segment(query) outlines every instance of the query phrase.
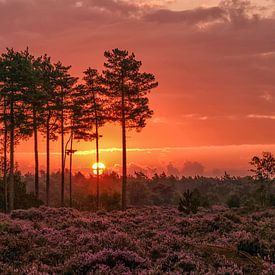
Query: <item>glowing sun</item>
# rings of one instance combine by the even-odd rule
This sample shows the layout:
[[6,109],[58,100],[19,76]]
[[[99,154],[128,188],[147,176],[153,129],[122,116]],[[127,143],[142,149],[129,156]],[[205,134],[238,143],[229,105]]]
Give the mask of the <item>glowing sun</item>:
[[93,171],[93,172],[96,176],[98,172],[99,175],[102,175],[106,167],[104,163],[100,162],[96,163],[94,163],[92,167]]

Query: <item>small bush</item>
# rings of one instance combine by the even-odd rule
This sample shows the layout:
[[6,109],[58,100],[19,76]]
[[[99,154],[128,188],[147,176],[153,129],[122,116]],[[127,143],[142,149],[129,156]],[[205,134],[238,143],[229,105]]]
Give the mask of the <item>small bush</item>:
[[235,195],[231,195],[227,201],[227,206],[230,208],[239,208],[240,206],[240,199],[237,195],[233,194]]
[[182,198],[180,198],[178,209],[181,212],[183,212],[187,214],[194,213],[194,214],[197,213],[198,209],[198,208],[200,205],[198,191],[195,190],[190,192],[189,188],[188,190],[184,192]]
[[121,206],[120,205],[121,201],[121,197],[120,193],[114,192],[116,193],[111,194],[105,193],[102,194],[100,200],[101,198],[102,207],[108,211],[119,210]]
[[243,251],[253,256],[261,255],[262,256],[266,256],[268,255],[266,247],[257,239],[244,239],[239,242],[237,247],[238,251]]

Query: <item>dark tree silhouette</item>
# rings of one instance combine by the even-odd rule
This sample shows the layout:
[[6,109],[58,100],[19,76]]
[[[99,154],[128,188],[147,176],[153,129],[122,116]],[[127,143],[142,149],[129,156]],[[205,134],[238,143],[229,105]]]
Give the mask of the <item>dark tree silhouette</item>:
[[125,50],[115,49],[111,51],[106,51],[104,55],[107,60],[104,64],[105,68],[103,72],[103,77],[109,98],[110,108],[113,120],[120,123],[122,128],[122,166],[123,170],[122,185],[122,209],[126,209],[126,197],[127,175],[126,144],[126,129],[135,129],[139,131],[146,126],[146,120],[152,117],[153,112],[149,107],[149,102],[147,95],[152,89],[157,87],[158,85],[153,74],[147,73],[141,73],[140,70],[142,63],[136,60],[134,53],[130,54]]
[[51,58],[45,54],[40,60],[40,68],[41,84],[41,88],[46,96],[46,98],[43,107],[40,111],[44,117],[44,124],[40,128],[40,130],[44,135],[46,139],[46,205],[49,205],[50,201],[50,140],[57,140],[58,136],[57,135],[58,124],[57,121],[58,107],[56,103],[57,101],[57,80],[56,82],[57,75],[57,71],[54,66],[51,62]]
[[[71,121],[71,134],[75,140],[83,140],[90,141],[94,139],[96,140],[96,162],[99,163],[99,127],[103,126],[106,121],[104,105],[105,103],[103,90],[101,83],[101,79],[98,74],[97,70],[89,68],[84,72],[84,85],[78,85],[74,91],[71,96],[71,103],[72,101],[71,110],[72,114]],[[99,170],[97,176],[97,207],[99,207]],[[74,151],[72,148],[72,138],[71,140],[71,149],[67,151],[70,153],[70,167],[71,165],[71,158]],[[70,173],[70,179],[71,177],[71,171]]]
[[23,138],[29,137],[32,132],[32,128],[29,123],[28,114],[25,101],[25,93],[30,87],[30,77],[29,72],[30,64],[28,58],[26,58],[27,50],[24,52],[17,52],[12,49],[7,49],[7,51],[1,55],[0,62],[0,72],[1,92],[1,98],[5,98],[6,102],[5,107],[5,116],[4,120],[7,128],[9,139],[9,150],[10,156],[9,160],[10,164],[9,171],[9,211],[14,210],[14,174],[15,168],[14,155],[15,145]]
[[28,83],[28,89],[25,90],[23,95],[24,95],[23,101],[28,109],[28,113],[29,123],[32,128],[34,139],[34,148],[35,170],[34,181],[35,191],[35,195],[38,200],[39,196],[39,192],[40,188],[39,183],[39,162],[38,139],[38,131],[40,127],[44,124],[44,116],[43,107],[45,104],[47,96],[43,88],[43,74],[41,65],[42,59],[41,57],[37,58],[31,55],[27,49],[24,53],[28,66],[24,69],[27,70],[28,76],[26,80]]
[[254,173],[255,180],[256,179],[262,181],[268,181],[272,180],[275,174],[275,159],[273,155],[269,152],[263,152],[262,155],[262,157],[254,156],[250,162],[250,164],[255,168],[249,170]]
[[57,95],[57,99],[56,104],[58,110],[58,114],[57,114],[59,122],[60,128],[59,126],[59,131],[61,138],[61,206],[64,206],[65,190],[65,133],[69,130],[66,126],[66,121],[68,121],[69,107],[70,94],[77,80],[77,78],[71,76],[69,73],[71,66],[63,66],[61,62],[58,62],[55,66],[57,73],[56,83],[57,85],[56,91]]
[[[8,210],[8,168],[7,164],[8,160],[7,156],[8,150],[8,134],[7,117],[6,108],[7,110],[7,105],[6,96],[4,95],[2,96],[1,97],[1,108],[0,119],[2,123],[1,132],[3,136],[1,140],[3,148],[3,156],[2,171],[3,175],[4,195],[4,210],[7,214]],[[1,88],[3,83],[1,83],[0,90]]]
[[[85,111],[85,107],[87,102],[84,86],[82,85],[78,85],[71,91],[68,105],[69,113],[68,118],[70,122],[66,130],[70,133],[70,135],[65,147],[66,156],[69,155],[69,203],[72,208],[72,174],[73,158],[73,154],[77,151],[73,147],[73,140],[89,140],[93,138],[92,129],[92,124],[87,123],[87,119]],[[68,149],[68,145],[71,147]]]
[[[103,95],[107,92],[105,91],[101,84],[102,83],[102,79],[98,74],[97,70],[89,68],[84,72],[85,87],[90,98],[89,100],[90,104],[89,103],[90,117],[92,122],[94,123],[95,127],[96,152],[96,163],[99,164],[100,160],[99,155],[99,139],[100,135],[99,132],[99,128],[103,126],[108,119],[108,114],[106,113],[107,109],[105,108],[106,104],[106,100]],[[97,209],[99,209],[99,200],[100,196],[99,191],[99,179],[100,175],[99,166],[97,164],[97,171],[96,175],[97,181]]]
[[254,156],[250,162],[250,163],[254,168],[250,169],[250,171],[254,173],[254,179],[255,179],[260,182],[261,186],[260,185],[259,191],[261,194],[261,198],[262,206],[265,206],[265,204],[270,202],[271,186],[274,181],[275,169],[275,159],[273,155],[269,152],[262,152],[262,157]]

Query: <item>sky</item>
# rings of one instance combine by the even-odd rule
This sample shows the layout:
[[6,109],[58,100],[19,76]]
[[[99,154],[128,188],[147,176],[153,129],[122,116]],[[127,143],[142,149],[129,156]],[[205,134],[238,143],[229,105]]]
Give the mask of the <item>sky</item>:
[[[84,70],[90,66],[101,70],[104,61],[103,52],[114,48],[122,48],[135,53],[137,58],[143,62],[142,70],[155,74],[160,86],[150,94],[150,105],[155,114],[141,133],[128,132],[128,155],[129,171],[141,170],[150,173],[163,170],[168,173],[218,175],[228,171],[235,175],[247,174],[251,157],[264,151],[274,152],[275,145],[275,80],[274,76],[275,68],[275,1],[271,0],[242,1],[238,0],[225,1],[207,0],[156,0],[152,1],[138,0],[38,0],[0,0],[0,52],[4,51],[7,46],[20,50],[29,47],[31,52],[36,55],[48,53],[54,61],[60,60],[65,64],[72,65],[72,74],[81,78]],[[120,170],[121,158],[121,131],[118,125],[109,125],[101,130],[101,157],[109,169]],[[79,142],[75,145],[77,152],[74,163],[75,170],[89,171],[94,161],[94,143]],[[16,159],[24,172],[33,169],[33,140],[20,143],[16,150]],[[53,157],[52,169],[58,169],[60,163],[59,146],[57,142],[52,144]],[[41,169],[45,169],[45,143],[40,136]]]

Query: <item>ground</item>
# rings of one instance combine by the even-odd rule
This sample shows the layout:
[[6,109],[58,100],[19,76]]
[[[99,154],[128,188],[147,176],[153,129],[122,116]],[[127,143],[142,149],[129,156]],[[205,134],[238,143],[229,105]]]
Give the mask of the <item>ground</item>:
[[64,208],[59,209],[42,207],[37,209],[17,210],[10,215],[0,214],[0,274],[61,274],[85,274],[89,273],[106,274],[161,274],[165,273],[182,274],[271,274],[275,271],[274,261],[275,233],[274,227],[275,209],[270,209],[251,213],[243,209],[232,210],[219,206],[209,209],[201,209],[197,214],[187,215],[180,213],[176,208],[168,207],[150,207],[129,209],[124,212],[120,211],[108,212],[103,211],[93,212],[80,212],[74,209]]

